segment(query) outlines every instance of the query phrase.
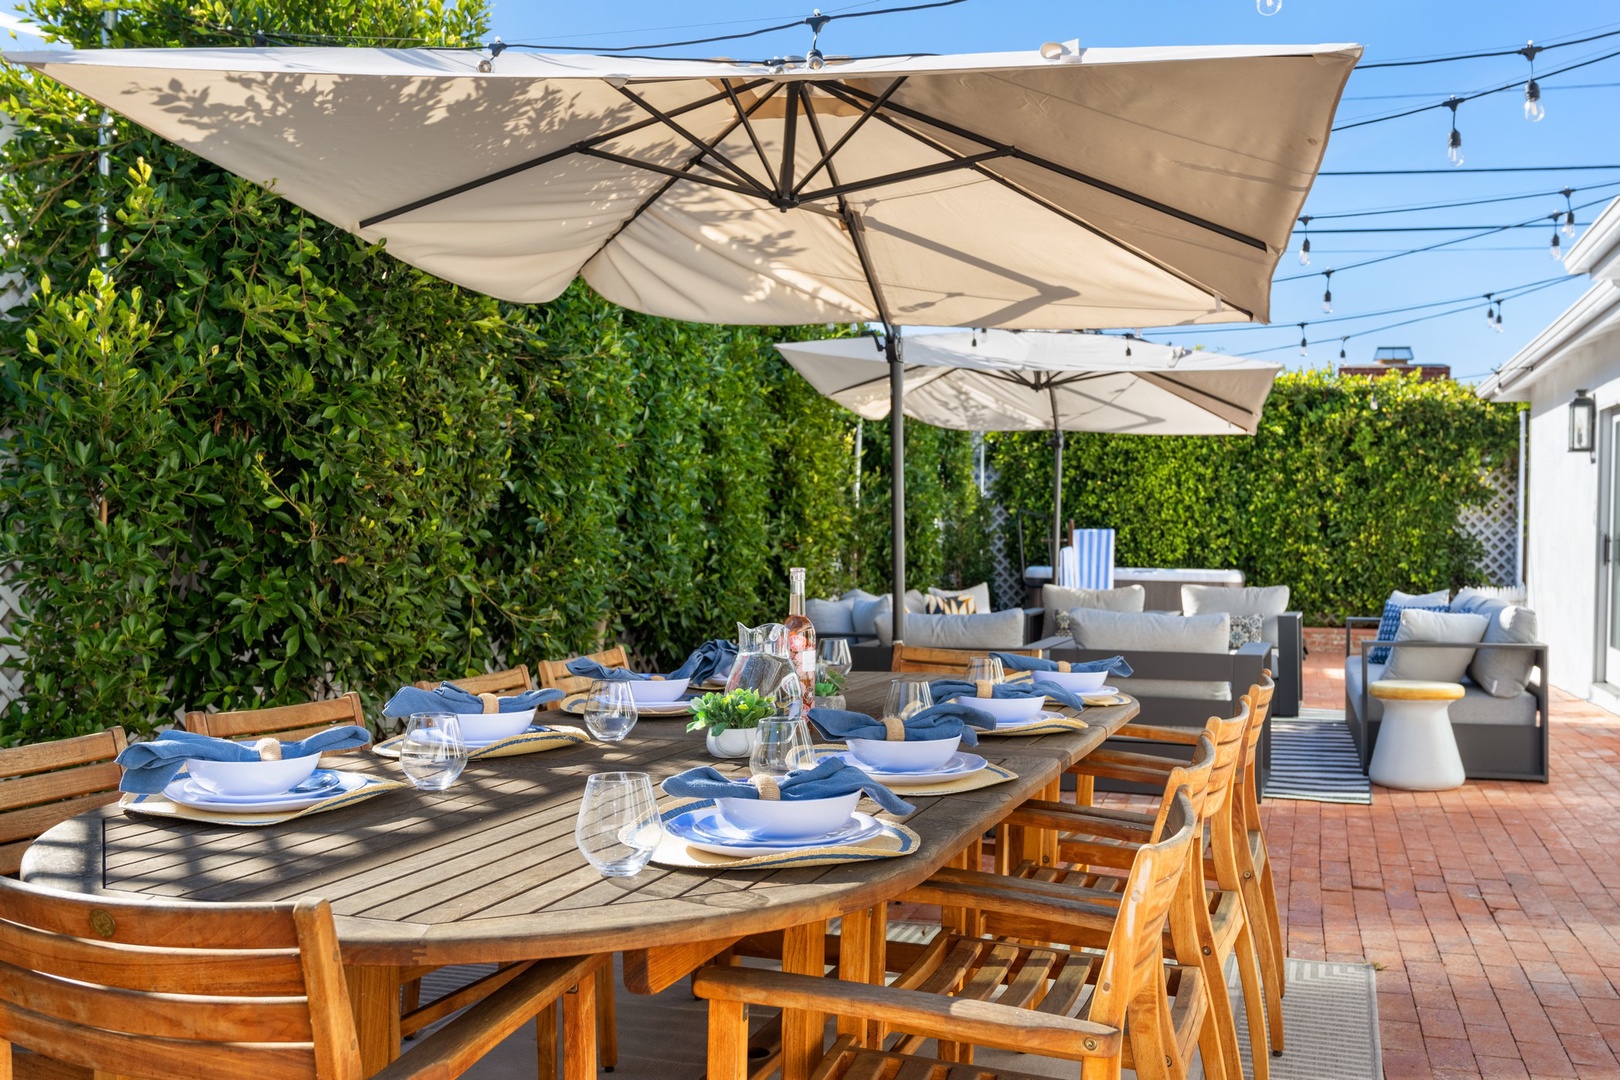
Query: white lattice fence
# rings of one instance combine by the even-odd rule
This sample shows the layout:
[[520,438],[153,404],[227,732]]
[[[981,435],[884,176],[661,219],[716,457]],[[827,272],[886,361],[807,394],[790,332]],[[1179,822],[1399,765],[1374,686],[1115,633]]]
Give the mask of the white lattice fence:
[[1484,576],[1479,585],[1512,586],[1518,584],[1516,580],[1520,539],[1517,516],[1517,476],[1506,470],[1498,470],[1485,475],[1485,479],[1497,492],[1490,502],[1482,506],[1466,508],[1459,514],[1459,524],[1464,531],[1478,540],[1485,550],[1481,566]]
[[[14,647],[0,645],[0,707],[7,705],[16,698],[21,688],[22,674],[17,662],[22,656],[21,650]],[[16,594],[5,576],[4,571],[0,569],[0,635],[10,635],[13,630],[13,625],[18,606]]]

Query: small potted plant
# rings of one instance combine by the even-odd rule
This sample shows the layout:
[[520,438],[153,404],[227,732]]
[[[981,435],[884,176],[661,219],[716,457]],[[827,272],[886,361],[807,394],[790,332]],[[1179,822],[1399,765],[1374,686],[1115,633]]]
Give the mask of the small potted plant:
[[751,689],[741,688],[725,693],[711,693],[694,700],[691,706],[694,718],[687,726],[688,731],[704,730],[708,752],[716,758],[748,758],[753,750],[759,721],[775,714],[776,710],[772,700]]
[[841,710],[846,708],[844,690],[847,684],[847,676],[823,666],[818,666],[814,690],[814,707]]

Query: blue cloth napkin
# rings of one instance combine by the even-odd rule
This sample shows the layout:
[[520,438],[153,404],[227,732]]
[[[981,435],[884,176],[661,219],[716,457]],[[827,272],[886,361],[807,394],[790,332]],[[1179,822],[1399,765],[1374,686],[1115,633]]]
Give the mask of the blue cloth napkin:
[[[1131,677],[1134,671],[1122,655],[1100,660],[1070,662],[1068,671],[1073,672],[1093,673],[1103,671],[1118,677]],[[1009,653],[996,652],[991,655],[1001,660],[1005,671],[1058,671],[1058,661]]]
[[[1053,683],[1037,680],[1028,682],[996,683],[992,690],[992,697],[998,699],[1020,699],[1037,696],[1043,696],[1078,711],[1084,708],[1083,700],[1077,695]],[[978,689],[974,682],[962,679],[940,679],[930,683],[932,695],[936,701],[948,701],[955,697],[975,698]]]
[[[245,762],[261,760],[253,745],[173,729],[153,741],[131,744],[115,759],[124,769],[119,790],[143,794],[159,794],[171,783],[188,758],[227,762]],[[282,743],[282,757],[288,759],[365,747],[370,741],[370,733],[364,727],[350,725],[331,728],[300,741]]]
[[[946,739],[960,734],[963,745],[973,746],[978,743],[974,727],[992,730],[997,726],[996,718],[985,711],[968,706],[945,702],[919,711],[903,721],[906,741]],[[856,711],[814,708],[809,711],[809,717],[824,734],[835,739],[857,739],[886,740],[887,730],[880,721],[869,715]]]
[[[786,801],[835,797],[862,790],[890,813],[901,816],[911,814],[915,808],[861,770],[836,758],[827,758],[812,769],[793,772],[778,782],[781,798]],[[711,767],[698,767],[665,779],[661,785],[663,791],[672,797],[708,799],[726,798],[757,799],[759,791],[749,782],[730,778]]]
[[[415,713],[434,712],[446,712],[459,714],[482,713],[483,705],[480,697],[446,682],[431,691],[414,687],[404,687],[397,691],[384,706],[383,714],[390,717],[407,717]],[[564,695],[562,691],[554,688],[543,688],[498,698],[498,712],[519,712],[534,709],[548,702],[561,699]]]
[[[671,680],[688,679],[694,685],[702,684],[718,671],[728,671],[735,660],[738,652],[736,643],[728,639],[713,639],[698,647],[681,665],[663,677]],[[609,668],[586,656],[568,661],[567,668],[570,673],[578,676],[611,681],[629,681],[650,679],[652,675],[633,672],[623,668]]]

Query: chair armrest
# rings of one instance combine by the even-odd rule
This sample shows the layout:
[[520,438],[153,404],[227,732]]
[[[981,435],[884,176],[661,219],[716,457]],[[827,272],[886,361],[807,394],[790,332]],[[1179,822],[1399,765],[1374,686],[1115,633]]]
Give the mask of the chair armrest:
[[1345,618],[1345,656],[1350,656],[1352,652],[1352,630],[1359,626],[1371,626],[1376,627],[1381,624],[1381,616],[1350,616]]
[[1274,643],[1266,642],[1249,642],[1232,651],[1234,656],[1258,656],[1263,658],[1274,649]]
[[1481,649],[1525,650],[1540,651],[1548,647],[1543,643],[1533,642],[1529,643],[1515,642],[1493,643],[1479,642],[1409,641],[1396,642],[1388,641],[1364,641],[1359,644],[1364,655],[1375,647],[1404,648],[1440,648],[1476,650]]
[[790,1008],[877,1020],[907,1033],[1009,1050],[1049,1055],[1075,1060],[1118,1053],[1122,1032],[1110,1027],[996,1003],[862,983],[742,967],[709,966],[693,974],[692,992],[702,998],[778,1008]]
[[[1128,723],[1113,733],[1117,737],[1127,737],[1186,745],[1196,745],[1203,733],[1203,728],[1176,728],[1132,723]],[[1167,760],[1166,769],[1186,763]]]
[[1075,647],[1072,638],[1067,635],[1054,635],[1031,642],[1022,648],[1029,650],[1038,650],[1043,655],[1052,648],[1060,648]]

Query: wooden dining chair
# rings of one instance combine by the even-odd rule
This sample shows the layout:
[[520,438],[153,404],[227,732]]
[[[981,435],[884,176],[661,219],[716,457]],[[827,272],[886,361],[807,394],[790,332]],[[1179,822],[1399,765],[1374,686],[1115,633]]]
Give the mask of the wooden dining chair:
[[[1162,938],[1171,901],[1182,876],[1198,821],[1184,791],[1168,813],[1162,842],[1141,846],[1135,857],[1123,901],[1113,911],[1054,897],[1036,899],[988,894],[984,903],[1005,906],[1008,914],[1033,913],[1059,924],[1078,912],[1106,917],[1112,925],[1106,948],[1100,952],[1015,945],[941,934],[908,970],[887,986],[740,967],[709,966],[693,974],[693,994],[709,1000],[709,1080],[745,1080],[749,1075],[747,1005],[787,1008],[861,1018],[900,1034],[890,1047],[854,1034],[842,1034],[825,1053],[813,1076],[818,1080],[852,1077],[973,1077],[978,1080],[1027,1076],[1023,1072],[961,1067],[962,1047],[983,1046],[1080,1061],[1083,1080],[1120,1077],[1122,1068],[1133,1066],[1141,1080],[1180,1080],[1178,1041],[1187,1037],[1188,1017],[1198,1015],[1205,988],[1196,968],[1167,968],[1162,959]],[[917,1057],[922,1040],[938,1039],[942,1059]]]
[[1023,656],[1038,657],[1041,650],[1022,649],[974,650],[957,650],[908,645],[897,642],[893,647],[890,671],[898,673],[933,673],[951,675],[966,675],[970,659],[988,656],[993,651]]
[[191,711],[184,714],[182,725],[186,731],[224,739],[271,736],[286,740],[298,740],[335,726],[346,725],[366,726],[360,695],[351,691],[337,698],[285,706],[216,712]]
[[[289,1080],[360,1080],[364,1075],[331,909],[324,900],[306,899],[290,904],[139,902],[58,892],[0,879],[0,953],[6,960],[0,983],[0,1076],[11,1076],[13,1061],[34,1056],[108,1078],[210,1077],[222,1080],[273,1077]],[[457,1077],[535,1014],[539,1007],[563,1000],[568,1034],[588,1050],[594,1040],[590,987],[599,956],[531,963],[507,985],[376,1075],[381,1080]],[[569,1080],[585,1080],[594,1073],[594,1053],[568,1065]]]
[[24,850],[37,837],[54,826],[86,811],[118,800],[121,769],[113,761],[128,743],[121,726],[96,734],[0,750],[0,876],[13,876],[18,872]]
[[472,694],[505,694],[535,689],[535,684],[527,664],[520,664],[515,667],[501,671],[450,680],[420,680],[413,685],[418,689],[431,691],[438,688],[442,682],[448,682],[460,689]]
[[1275,1006],[1270,1022],[1275,1035],[1273,1053],[1281,1053],[1283,1029],[1280,998],[1286,994],[1286,949],[1282,935],[1271,860],[1264,835],[1259,803],[1259,750],[1276,688],[1270,671],[1264,671],[1261,683],[1251,689],[1250,699],[1253,716],[1245,739],[1246,751],[1240,763],[1237,785],[1239,836],[1248,842],[1234,845],[1247,908],[1258,924],[1263,978],[1276,987],[1276,995],[1268,998],[1268,1008]]
[[[537,665],[537,678],[540,686],[561,689],[566,696],[588,690],[591,680],[587,677],[572,675],[566,667],[570,661],[582,657],[570,657],[560,660],[542,660]],[[615,646],[603,651],[587,654],[583,658],[593,660],[609,668],[629,668],[629,660],[627,652],[623,646]],[[556,702],[551,707],[559,707]]]

